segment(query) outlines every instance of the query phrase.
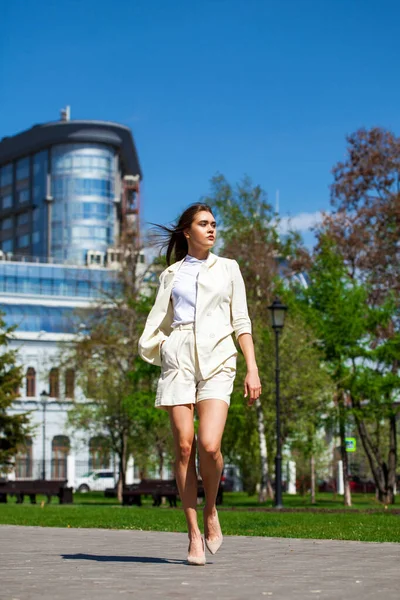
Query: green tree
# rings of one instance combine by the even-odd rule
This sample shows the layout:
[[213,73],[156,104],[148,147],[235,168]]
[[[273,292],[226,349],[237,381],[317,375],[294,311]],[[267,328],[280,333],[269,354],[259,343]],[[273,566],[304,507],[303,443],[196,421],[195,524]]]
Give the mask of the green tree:
[[366,453],[368,457],[381,500],[393,501],[393,490],[395,471],[395,436],[392,428],[390,435],[392,439],[387,460],[383,457],[382,451],[371,437],[371,426],[386,418],[392,421],[397,409],[394,400],[399,390],[399,379],[397,373],[390,372],[390,363],[399,348],[398,336],[394,336],[390,341],[379,340],[379,331],[387,327],[396,309],[395,304],[389,298],[379,306],[370,306],[367,282],[360,282],[350,276],[337,244],[326,234],[321,234],[309,274],[310,284],[304,295],[308,308],[309,325],[316,331],[319,347],[323,350],[326,363],[335,386],[335,401],[334,405],[341,442],[341,452],[344,468],[345,492],[345,504],[351,504],[349,485],[348,458],[345,445],[346,422],[354,417]]
[[236,456],[242,469],[252,469],[253,478],[246,475],[250,488],[254,487],[254,479],[261,483],[260,500],[265,500],[275,452],[275,386],[274,341],[269,319],[268,308],[277,292],[289,305],[288,318],[280,341],[281,375],[282,439],[283,443],[289,440],[301,415],[312,414],[320,404],[320,398],[325,398],[329,383],[329,378],[320,363],[318,349],[312,340],[312,331],[306,328],[302,311],[297,308],[295,296],[283,281],[289,282],[292,276],[291,261],[303,254],[300,237],[292,232],[285,236],[280,236],[278,230],[279,221],[268,202],[264,191],[246,178],[233,188],[221,174],[212,179],[212,192],[206,199],[214,211],[222,240],[221,254],[238,260],[246,284],[249,312],[253,326],[253,336],[263,392],[255,410],[249,412],[243,397],[244,362],[239,354],[238,369],[229,417],[224,438],[224,450],[232,458]]
[[67,346],[63,346],[60,361],[66,366],[73,367],[77,373],[77,380],[86,398],[82,400],[75,399],[69,413],[69,426],[90,432],[94,435],[106,435],[111,449],[119,458],[118,497],[121,501],[129,456],[133,454],[143,474],[156,453],[162,462],[169,453],[169,441],[165,431],[167,415],[157,414],[154,408],[155,386],[159,369],[143,362],[138,355],[138,341],[154,298],[155,287],[150,278],[145,285],[142,276],[138,275],[138,265],[139,253],[130,247],[123,253],[124,263],[120,271],[120,288],[101,299],[91,311],[82,316],[85,320],[85,332],[79,335]]
[[6,472],[12,469],[14,459],[19,447],[24,444],[31,429],[29,425],[29,413],[11,414],[10,410],[13,404],[19,395],[19,389],[22,383],[22,367],[17,365],[17,354],[15,350],[8,349],[11,334],[16,328],[16,326],[8,327],[2,317],[4,313],[0,313],[0,348],[4,349],[0,356],[0,471]]
[[[375,309],[375,323],[372,317],[368,341],[369,363],[363,354],[353,365],[354,388],[350,399],[353,405],[355,418],[360,435],[381,500],[391,502],[394,498],[393,491],[397,458],[396,425],[398,410],[400,357],[399,342],[400,271],[398,267],[400,256],[398,237],[400,222],[400,138],[389,131],[376,127],[369,130],[361,129],[347,137],[347,153],[344,160],[336,164],[333,170],[334,181],[331,187],[332,213],[325,216],[319,235],[326,235],[334,241],[335,247],[342,257],[347,275],[358,284],[362,284],[367,295],[367,302],[370,309]],[[387,427],[389,455],[384,459],[381,431],[381,421],[386,421]]]

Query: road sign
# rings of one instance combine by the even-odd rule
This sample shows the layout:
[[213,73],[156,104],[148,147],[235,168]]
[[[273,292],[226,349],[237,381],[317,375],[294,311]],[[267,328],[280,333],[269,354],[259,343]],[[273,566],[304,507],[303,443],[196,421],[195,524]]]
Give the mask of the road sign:
[[346,451],[349,452],[355,452],[356,450],[356,438],[352,437],[346,437],[345,439]]

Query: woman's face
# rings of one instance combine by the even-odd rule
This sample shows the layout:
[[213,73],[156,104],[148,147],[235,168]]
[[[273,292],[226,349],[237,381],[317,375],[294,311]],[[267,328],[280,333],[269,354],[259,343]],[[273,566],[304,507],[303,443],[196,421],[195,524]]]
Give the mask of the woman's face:
[[191,248],[198,250],[208,250],[214,246],[216,239],[216,224],[214,216],[209,211],[200,211],[195,216],[189,229],[185,231],[185,235],[190,236],[187,239],[189,246],[189,253]]

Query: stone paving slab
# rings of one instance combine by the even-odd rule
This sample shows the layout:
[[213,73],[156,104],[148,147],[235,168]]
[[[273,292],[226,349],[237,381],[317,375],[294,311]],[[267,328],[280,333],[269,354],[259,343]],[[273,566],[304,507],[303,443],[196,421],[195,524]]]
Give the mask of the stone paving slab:
[[226,536],[219,552],[214,556],[207,554],[207,564],[203,568],[186,565],[187,538],[185,534],[118,530],[51,528],[7,526],[0,526],[0,600],[113,600],[117,598],[166,599],[214,600],[260,598],[287,599],[356,600],[400,600],[400,544],[386,544],[277,538]]

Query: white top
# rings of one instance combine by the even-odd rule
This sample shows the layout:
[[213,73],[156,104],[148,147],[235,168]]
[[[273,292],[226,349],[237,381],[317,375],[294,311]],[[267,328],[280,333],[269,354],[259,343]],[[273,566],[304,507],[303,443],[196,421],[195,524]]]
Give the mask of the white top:
[[176,274],[174,280],[172,291],[172,298],[174,313],[173,321],[171,327],[173,328],[179,325],[194,323],[195,319],[195,312],[197,293],[197,281],[199,272],[201,265],[206,259],[200,260],[188,254]]

